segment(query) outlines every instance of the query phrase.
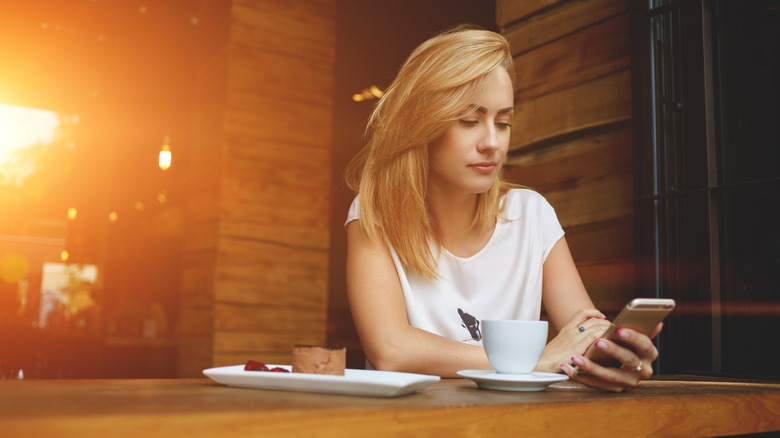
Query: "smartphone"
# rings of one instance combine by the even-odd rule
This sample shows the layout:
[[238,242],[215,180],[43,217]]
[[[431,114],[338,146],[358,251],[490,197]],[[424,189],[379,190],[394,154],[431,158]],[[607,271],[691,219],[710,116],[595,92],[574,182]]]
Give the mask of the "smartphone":
[[[673,310],[676,304],[673,299],[661,299],[637,298],[629,302],[616,317],[611,326],[601,337],[630,348],[617,335],[618,328],[629,328],[649,336],[661,321]],[[586,350],[585,357],[603,366],[610,367],[620,367],[621,363],[611,356],[596,348],[595,343]]]

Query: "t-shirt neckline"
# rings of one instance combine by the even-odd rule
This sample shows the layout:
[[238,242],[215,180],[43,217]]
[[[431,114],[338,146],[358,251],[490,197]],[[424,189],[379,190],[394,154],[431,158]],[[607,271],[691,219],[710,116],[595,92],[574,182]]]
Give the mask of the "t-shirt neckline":
[[447,248],[443,247],[442,248],[443,253],[448,257],[460,263],[467,263],[472,261],[478,258],[487,251],[496,239],[498,234],[498,230],[502,223],[501,219],[497,220],[490,238],[484,246],[478,251],[474,254],[470,256],[466,257],[462,257],[452,254]]

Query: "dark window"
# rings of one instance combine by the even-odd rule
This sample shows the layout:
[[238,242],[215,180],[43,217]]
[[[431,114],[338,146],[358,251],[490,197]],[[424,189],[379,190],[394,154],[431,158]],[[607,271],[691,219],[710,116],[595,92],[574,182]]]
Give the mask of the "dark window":
[[652,0],[632,2],[632,55],[635,162],[635,203],[638,295],[676,298],[680,307],[671,316],[659,341],[661,356],[657,367],[661,373],[699,373],[780,379],[774,367],[780,356],[772,329],[780,324],[780,143],[777,105],[780,100],[780,0]]

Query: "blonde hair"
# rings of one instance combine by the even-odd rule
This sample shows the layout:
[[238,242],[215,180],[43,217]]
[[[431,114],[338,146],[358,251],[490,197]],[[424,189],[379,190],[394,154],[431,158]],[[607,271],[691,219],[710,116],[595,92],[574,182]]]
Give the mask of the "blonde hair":
[[[432,278],[437,278],[436,260],[442,246],[426,204],[429,171],[428,144],[443,134],[449,122],[462,116],[482,89],[487,76],[496,68],[504,68],[514,80],[514,66],[508,42],[500,34],[480,29],[458,27],[429,39],[416,48],[402,66],[396,78],[376,105],[367,125],[368,142],[347,168],[347,184],[360,195],[359,210],[361,229],[371,239],[383,239],[393,246],[402,264]],[[499,174],[489,190],[478,195],[477,213],[472,228],[487,229],[494,225],[502,208],[499,201],[510,185],[502,181]],[[431,242],[437,251],[431,252]]]

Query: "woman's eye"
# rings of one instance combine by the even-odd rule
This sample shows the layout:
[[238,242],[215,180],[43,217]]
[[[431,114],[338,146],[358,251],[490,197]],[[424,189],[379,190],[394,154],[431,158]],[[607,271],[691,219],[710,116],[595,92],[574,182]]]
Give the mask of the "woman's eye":
[[472,120],[462,119],[458,122],[460,122],[460,124],[467,126],[474,126],[478,124],[480,122],[477,120]]
[[507,122],[497,122],[496,125],[499,129],[503,130],[511,128],[511,123]]

